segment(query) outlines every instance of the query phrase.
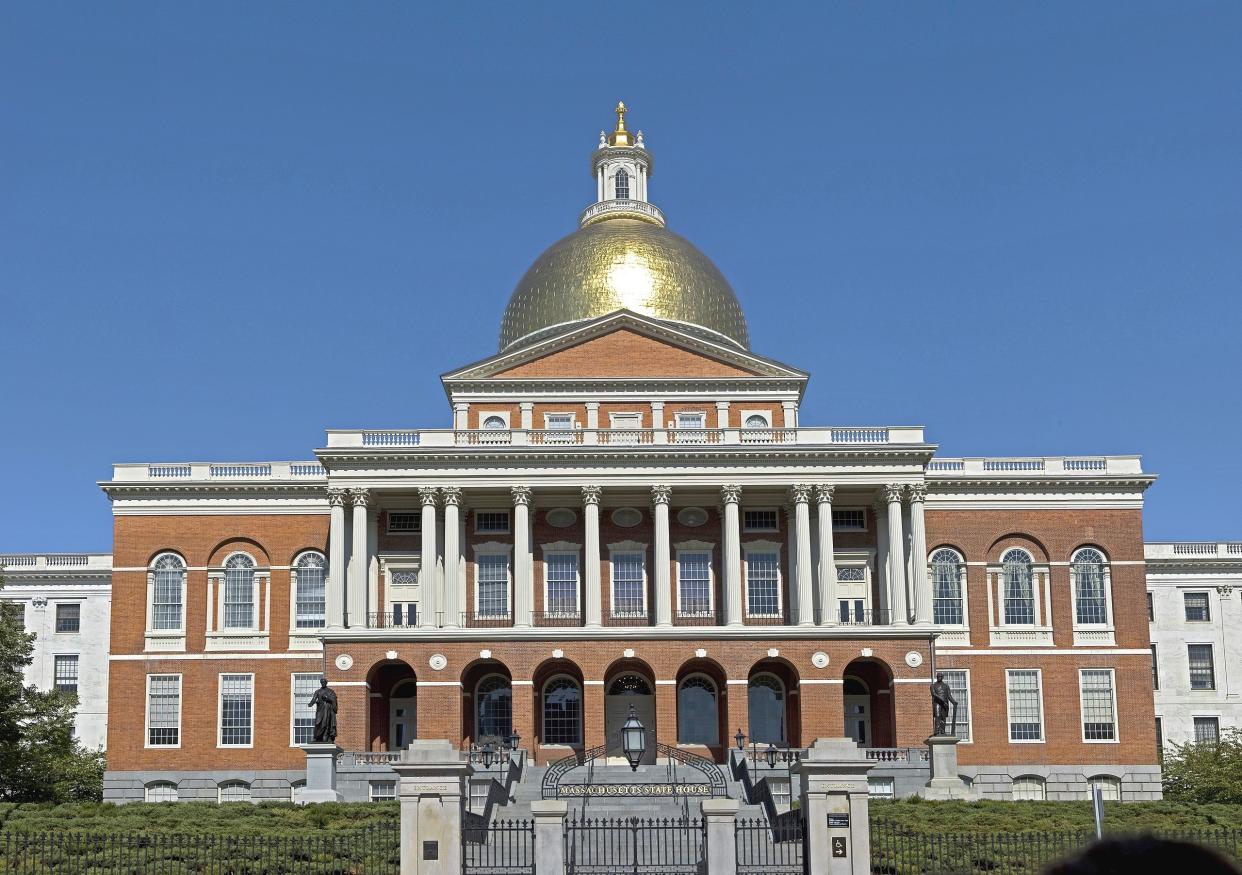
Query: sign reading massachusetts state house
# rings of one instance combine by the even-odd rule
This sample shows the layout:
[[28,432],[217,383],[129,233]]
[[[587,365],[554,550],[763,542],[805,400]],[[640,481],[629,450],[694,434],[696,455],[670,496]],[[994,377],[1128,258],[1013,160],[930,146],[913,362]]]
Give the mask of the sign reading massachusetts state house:
[[630,784],[581,784],[563,785],[558,788],[558,796],[575,798],[586,797],[709,797],[713,795],[711,785],[706,783],[632,783]]

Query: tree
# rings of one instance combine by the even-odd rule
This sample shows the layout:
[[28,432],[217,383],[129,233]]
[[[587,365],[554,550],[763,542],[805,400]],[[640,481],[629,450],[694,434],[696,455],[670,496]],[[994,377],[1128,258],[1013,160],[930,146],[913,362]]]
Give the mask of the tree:
[[1168,800],[1185,802],[1242,804],[1242,729],[1226,730],[1217,743],[1190,743],[1172,746],[1164,756],[1163,767],[1164,796]]
[[[0,802],[60,802],[97,800],[101,798],[104,757],[101,752],[87,750],[72,736],[77,697],[54,690],[44,692],[24,683],[24,670],[32,661],[35,635],[24,631],[20,609],[0,600]],[[0,591],[5,583],[0,576]]]

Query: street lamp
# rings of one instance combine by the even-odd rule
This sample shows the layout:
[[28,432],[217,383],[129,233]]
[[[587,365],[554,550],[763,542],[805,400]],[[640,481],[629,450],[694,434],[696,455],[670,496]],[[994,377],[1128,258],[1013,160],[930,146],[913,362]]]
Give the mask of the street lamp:
[[637,718],[634,705],[630,705],[628,718],[621,730],[622,749],[626,758],[631,766],[632,772],[636,770],[646,750],[645,737],[646,730]]
[[739,726],[737,733],[734,738],[738,751],[743,751],[746,737]]
[[492,742],[486,742],[483,747],[482,757],[484,768],[490,768],[494,758],[494,750]]
[[512,728],[511,731],[506,740],[508,745],[509,750],[516,750],[521,739],[521,737],[517,732],[515,728]]
[[770,742],[769,746],[765,752],[766,761],[769,768],[774,768],[776,763],[778,752],[774,744]]

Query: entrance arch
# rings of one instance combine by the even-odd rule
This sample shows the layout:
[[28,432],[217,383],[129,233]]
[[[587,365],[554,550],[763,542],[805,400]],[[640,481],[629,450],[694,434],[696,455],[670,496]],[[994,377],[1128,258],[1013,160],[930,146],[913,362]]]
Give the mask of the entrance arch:
[[637,718],[646,730],[646,746],[640,764],[654,764],[656,760],[656,728],[655,685],[649,669],[640,663],[619,663],[606,674],[604,705],[606,755],[610,762],[627,763],[622,747],[621,729],[627,720],[632,706]]
[[895,743],[895,712],[893,675],[887,664],[875,658],[860,658],[852,661],[844,668],[842,676],[843,684],[842,689],[845,721],[844,734],[852,738],[862,747],[893,747]]
[[748,734],[752,743],[762,745],[774,744],[778,747],[798,746],[800,737],[799,680],[797,672],[783,659],[765,659],[751,667],[747,688]]
[[376,664],[367,676],[371,693],[369,745],[372,750],[401,750],[417,737],[417,685],[416,674],[410,665],[399,659]]
[[463,743],[506,743],[513,730],[513,690],[510,671],[505,664],[497,660],[491,659],[474,662],[462,672],[462,695]]

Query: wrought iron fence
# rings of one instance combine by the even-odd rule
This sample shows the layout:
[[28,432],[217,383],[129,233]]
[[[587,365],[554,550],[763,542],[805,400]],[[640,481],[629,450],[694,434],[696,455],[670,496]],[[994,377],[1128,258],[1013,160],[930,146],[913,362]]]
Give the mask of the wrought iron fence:
[[565,861],[568,875],[618,875],[622,873],[661,873],[665,875],[698,875],[705,865],[705,840],[704,825],[701,818],[649,818],[627,817],[571,819],[567,821],[565,836]]
[[489,825],[473,829],[467,828],[462,831],[462,862],[464,875],[534,875],[533,821],[527,819],[495,820]]
[[122,875],[249,875],[310,873],[314,875],[337,875],[342,872],[397,873],[400,866],[399,829],[395,824],[373,826],[343,833],[300,836],[173,835],[52,833],[34,834],[0,833],[0,872],[4,875]]
[[738,818],[735,832],[738,875],[801,875],[804,871],[804,841],[802,823],[800,819],[776,828],[770,827],[766,818]]

